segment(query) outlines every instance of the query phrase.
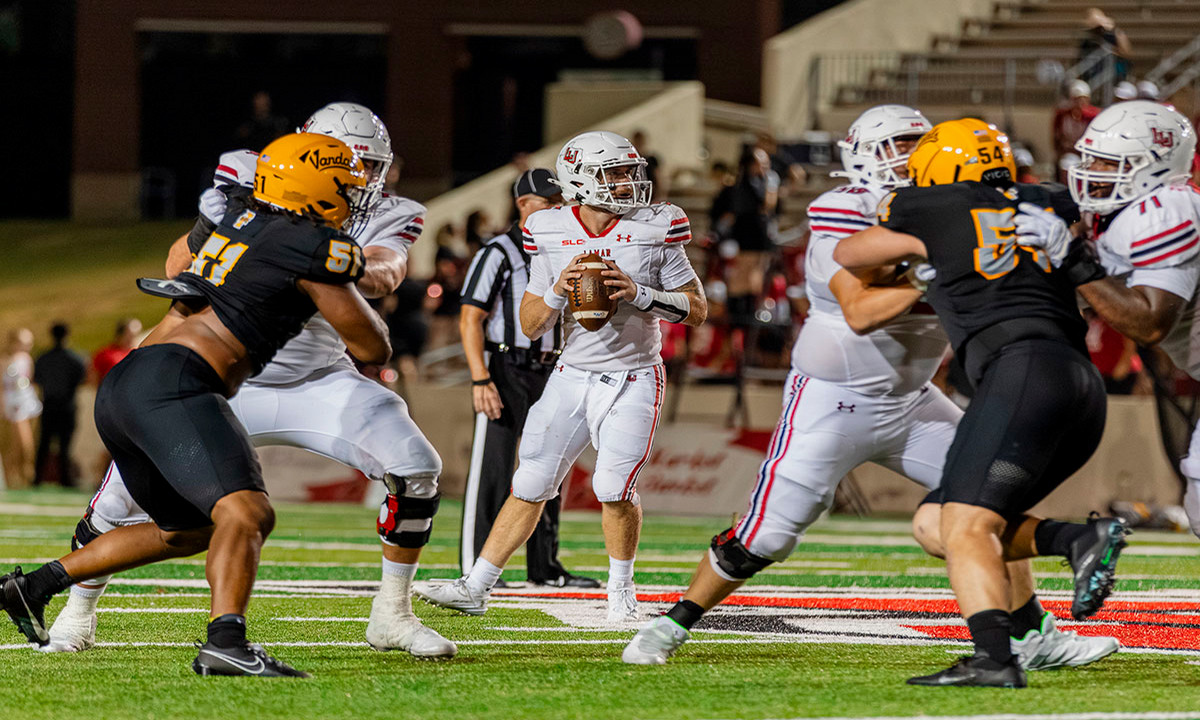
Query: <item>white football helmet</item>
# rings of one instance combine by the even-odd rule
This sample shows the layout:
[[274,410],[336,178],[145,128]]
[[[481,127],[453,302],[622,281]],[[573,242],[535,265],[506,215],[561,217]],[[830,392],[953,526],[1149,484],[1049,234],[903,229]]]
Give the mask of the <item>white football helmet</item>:
[[898,152],[895,143],[896,139],[908,137],[917,139],[932,129],[931,123],[916,109],[902,105],[889,104],[873,107],[861,114],[850,127],[846,140],[838,141],[838,146],[841,150],[841,160],[845,170],[831,173],[833,177],[847,177],[855,184],[864,184],[890,188],[909,184],[909,180],[896,174],[896,169],[905,167],[909,154]]
[[382,197],[383,187],[393,159],[390,137],[385,125],[369,108],[358,104],[347,102],[333,102],[317,111],[296,131],[328,135],[342,141],[365,161],[374,161],[374,167],[369,170],[367,189],[367,207],[373,210]]
[[[620,213],[649,204],[652,193],[652,182],[646,178],[646,161],[628,139],[611,132],[593,131],[580,134],[566,143],[556,159],[556,178],[550,181],[562,188],[565,201],[576,200],[583,204],[614,213]],[[621,167],[630,167],[628,178],[608,178],[609,171]]]
[[[1114,105],[1100,113],[1091,123],[1075,146],[1081,157],[1081,162],[1068,170],[1070,192],[1080,209],[1103,215],[1119,210],[1139,197],[1165,185],[1183,183],[1189,179],[1196,142],[1194,130],[1186,118],[1169,106],[1145,100],[1131,100]],[[1114,163],[1117,167],[1110,169],[1096,169],[1098,162]],[[1108,194],[1093,196],[1094,191],[1103,191],[1107,186]]]

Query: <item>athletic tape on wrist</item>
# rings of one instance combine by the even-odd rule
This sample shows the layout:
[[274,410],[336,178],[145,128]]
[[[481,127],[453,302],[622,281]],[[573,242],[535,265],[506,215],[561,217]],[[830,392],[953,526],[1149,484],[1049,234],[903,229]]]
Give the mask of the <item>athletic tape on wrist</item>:
[[681,292],[669,292],[651,289],[640,284],[636,286],[637,293],[632,303],[636,309],[673,323],[679,323],[684,321],[690,313],[690,301],[687,295]]
[[567,297],[556,294],[553,287],[551,287],[544,293],[542,297],[545,304],[554,310],[562,310],[565,306],[567,302]]

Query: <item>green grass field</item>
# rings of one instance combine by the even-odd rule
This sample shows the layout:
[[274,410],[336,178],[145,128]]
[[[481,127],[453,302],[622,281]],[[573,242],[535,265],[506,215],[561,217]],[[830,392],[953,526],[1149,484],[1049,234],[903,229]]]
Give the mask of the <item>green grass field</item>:
[[[11,624],[0,626],[0,707],[5,718],[547,718],[741,718],[977,716],[1012,717],[1090,713],[1089,718],[1200,718],[1200,544],[1188,535],[1138,532],[1122,560],[1119,588],[1095,622],[1060,624],[1083,634],[1115,634],[1130,648],[1087,668],[1032,673],[1028,690],[928,689],[905,686],[906,677],[944,667],[966,648],[940,562],[924,557],[907,537],[905,521],[834,518],[817,524],[791,560],[761,574],[725,608],[710,615],[669,666],[648,668],[622,665],[618,654],[634,630],[605,628],[602,596],[520,586],[498,595],[486,616],[471,618],[417,604],[423,620],[460,644],[460,656],[449,662],[424,662],[367,648],[362,635],[379,572],[372,510],[348,506],[284,505],[266,549],[249,620],[253,638],[315,677],[306,681],[200,678],[191,673],[192,643],[203,635],[208,600],[201,557],[149,567],[119,577],[102,601],[98,639],[102,646],[80,655],[42,655],[26,647]],[[86,497],[72,493],[0,492],[0,563],[32,565],[62,554]],[[723,522],[652,517],[647,519],[636,575],[645,615],[661,612],[684,586],[709,537]],[[568,513],[563,528],[563,563],[602,579],[606,560],[596,515]],[[420,578],[455,578],[458,505],[445,502]],[[1069,584],[1057,561],[1035,563],[1046,603],[1064,618]],[[523,580],[523,560],[517,559],[504,577]]]

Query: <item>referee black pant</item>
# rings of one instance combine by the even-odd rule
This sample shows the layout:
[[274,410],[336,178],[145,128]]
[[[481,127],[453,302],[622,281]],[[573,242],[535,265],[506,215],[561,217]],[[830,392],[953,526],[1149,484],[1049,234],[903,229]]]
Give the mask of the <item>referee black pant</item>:
[[[467,481],[467,494],[475,493],[474,511],[469,497],[465,499],[461,539],[461,561],[464,574],[468,572],[481,551],[495,519],[511,492],[511,483],[516,461],[519,436],[531,406],[541,395],[554,366],[517,361],[518,355],[496,352],[490,354],[489,371],[504,406],[499,419],[477,422],[473,444],[471,469]],[[541,583],[559,578],[566,572],[558,560],[558,532],[561,497],[556,497],[546,502],[537,526],[526,545],[528,581]]]

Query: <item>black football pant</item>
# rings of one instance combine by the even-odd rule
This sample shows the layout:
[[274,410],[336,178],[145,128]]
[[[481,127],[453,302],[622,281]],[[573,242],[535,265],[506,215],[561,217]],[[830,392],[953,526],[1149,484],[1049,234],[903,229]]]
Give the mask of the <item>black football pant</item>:
[[[474,443],[483,442],[483,453],[474,518],[463,517],[464,530],[471,524],[475,528],[470,557],[477,558],[501,508],[511,493],[511,483],[516,461],[519,437],[530,408],[540,397],[553,366],[518,362],[511,354],[491,353],[489,371],[504,406],[500,418],[487,421],[483,437],[475,436]],[[547,501],[537,526],[526,545],[528,579],[534,583],[560,578],[565,571],[558,560],[560,496]],[[470,567],[463,567],[463,573],[469,572]]]

